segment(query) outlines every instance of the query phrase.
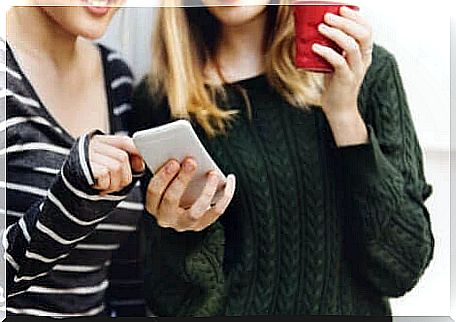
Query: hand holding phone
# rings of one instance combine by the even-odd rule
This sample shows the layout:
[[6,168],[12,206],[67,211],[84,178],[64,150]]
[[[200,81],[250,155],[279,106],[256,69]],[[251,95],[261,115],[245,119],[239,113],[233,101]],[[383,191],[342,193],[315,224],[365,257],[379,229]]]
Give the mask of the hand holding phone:
[[215,222],[225,211],[231,201],[234,194],[235,186],[235,179],[234,175],[229,175],[224,186],[220,197],[213,206],[212,203],[216,192],[221,181],[221,179],[215,171],[209,172],[206,176],[206,182],[200,194],[192,205],[186,208],[180,206],[180,200],[195,175],[198,166],[194,159],[190,158],[186,158],[181,164],[174,160],[167,162],[155,175],[151,180],[148,186],[145,206],[147,211],[155,217],[159,226],[166,228],[172,228],[179,232],[186,231],[200,231],[206,228]]
[[207,152],[188,121],[180,120],[162,126],[138,132],[133,135],[133,140],[136,146],[141,153],[147,165],[154,175],[149,185],[146,203],[146,209],[156,217],[159,225],[165,227],[171,227],[179,231],[188,230],[200,230],[205,228],[218,218],[225,210],[233,197],[235,186],[235,179],[233,175],[226,177],[218,167]]

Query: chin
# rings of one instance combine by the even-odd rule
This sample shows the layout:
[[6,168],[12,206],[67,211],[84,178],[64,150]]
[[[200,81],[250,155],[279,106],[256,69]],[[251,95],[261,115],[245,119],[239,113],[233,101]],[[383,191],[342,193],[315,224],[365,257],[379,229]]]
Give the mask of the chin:
[[266,9],[265,5],[261,6],[247,6],[243,7],[239,6],[217,7],[208,7],[208,10],[219,20],[221,24],[226,26],[233,27],[241,26],[247,24],[262,14],[263,14]]
[[[118,5],[122,3],[122,1],[108,1],[78,0],[77,2],[78,6],[69,7],[69,6],[42,7],[43,10],[55,21],[58,26],[75,36],[80,36],[91,39],[101,38],[107,29],[112,18],[118,9],[117,7],[108,7],[111,5]],[[94,4],[101,5],[99,6],[94,6]]]
[[95,40],[101,38],[105,33],[107,29],[107,27],[95,27],[93,28],[84,28],[83,30],[79,30],[76,34],[78,36],[89,39],[90,40]]

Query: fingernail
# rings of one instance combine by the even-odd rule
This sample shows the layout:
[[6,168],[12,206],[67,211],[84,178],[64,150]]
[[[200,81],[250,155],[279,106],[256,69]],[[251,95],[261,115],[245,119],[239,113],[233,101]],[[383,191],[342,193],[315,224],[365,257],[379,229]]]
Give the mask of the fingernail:
[[325,24],[321,23],[320,25],[319,23],[318,29],[322,31],[324,31],[328,30],[328,28]]
[[335,15],[332,13],[326,13],[325,15],[325,19],[333,20],[331,19],[333,19]]
[[146,166],[144,161],[141,161],[141,172],[145,171]]
[[167,173],[171,174],[176,172],[178,170],[179,166],[177,162],[173,161],[169,163],[166,168]]
[[231,175],[228,175],[227,179],[231,179],[230,178],[234,181],[232,182],[236,182],[236,176],[233,174],[229,174]]
[[184,164],[184,168],[186,172],[190,172],[194,170],[195,168],[194,162],[190,161],[191,160],[186,160]]
[[207,179],[210,180],[212,182],[214,182],[218,180],[218,174],[214,172],[210,172],[208,175],[209,178]]
[[314,50],[318,50],[317,51],[322,48],[322,46],[316,43],[312,45],[312,49]]

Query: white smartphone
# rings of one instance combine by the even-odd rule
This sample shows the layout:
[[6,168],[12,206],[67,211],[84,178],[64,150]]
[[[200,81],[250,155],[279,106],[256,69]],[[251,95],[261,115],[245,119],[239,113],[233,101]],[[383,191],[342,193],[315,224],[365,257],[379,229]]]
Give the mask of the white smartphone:
[[216,203],[222,196],[224,185],[226,181],[226,177],[222,172],[206,150],[188,120],[179,120],[164,125],[134,133],[133,138],[134,143],[142,155],[146,164],[154,175],[167,161],[173,159],[181,163],[187,157],[193,157],[197,164],[197,169],[195,174],[189,185],[183,195],[180,202],[180,206],[186,208],[190,207],[200,195],[207,181],[207,173],[215,170],[222,179],[211,204]]

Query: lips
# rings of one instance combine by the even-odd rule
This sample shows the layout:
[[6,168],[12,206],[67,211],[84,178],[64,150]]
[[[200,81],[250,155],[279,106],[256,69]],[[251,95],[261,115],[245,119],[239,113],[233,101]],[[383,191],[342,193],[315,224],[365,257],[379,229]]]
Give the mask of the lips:
[[90,6],[100,7],[104,7],[108,6],[109,3],[113,1],[107,0],[84,0],[84,2],[85,2]]
[[110,5],[111,5],[117,1],[113,0],[83,0],[83,2],[87,4],[86,5],[85,7],[90,14],[97,16],[103,16],[108,13],[110,9]]

